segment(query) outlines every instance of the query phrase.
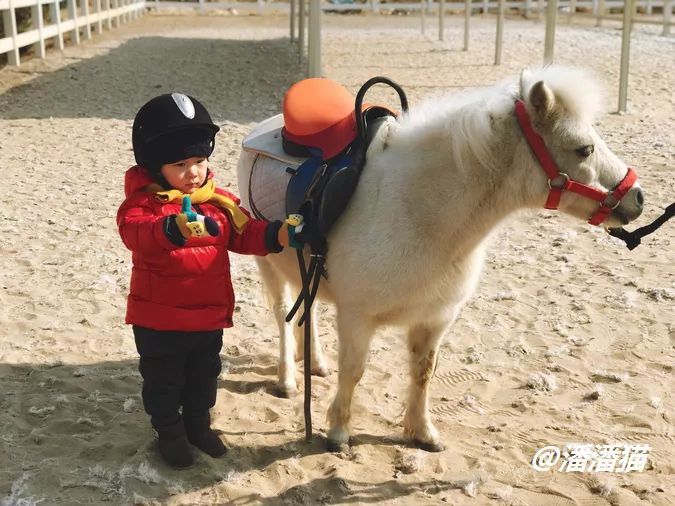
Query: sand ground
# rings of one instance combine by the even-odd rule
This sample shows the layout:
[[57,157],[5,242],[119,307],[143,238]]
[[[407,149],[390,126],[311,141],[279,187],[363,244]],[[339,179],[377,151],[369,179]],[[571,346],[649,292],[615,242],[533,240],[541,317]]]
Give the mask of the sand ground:
[[[407,377],[403,339],[397,329],[380,330],[373,343],[369,366],[354,401],[354,443],[350,454],[324,453],[325,416],[336,375],[314,379],[315,442],[303,441],[302,395],[285,400],[274,396],[278,337],[252,258],[233,257],[233,276],[238,300],[235,327],[226,333],[215,423],[231,449],[226,458],[214,461],[201,453],[193,470],[168,470],[159,460],[139,395],[140,379],[132,334],[123,321],[131,258],[119,240],[113,217],[123,196],[123,171],[133,163],[129,132],[136,109],[158,93],[180,90],[201,98],[221,126],[213,161],[219,184],[236,188],[234,170],[242,138],[254,123],[278,112],[285,89],[304,74],[289,40],[284,16],[147,16],[85,43],[14,68],[0,68],[0,167],[2,171],[0,255],[0,504],[410,504],[619,505],[675,503],[675,411],[673,407],[675,342],[675,252],[671,223],[632,253],[600,230],[547,211],[518,215],[496,236],[479,289],[445,339],[431,393],[431,413],[448,449],[433,455],[405,445],[400,427]],[[428,94],[489,85],[542,60],[544,28],[540,22],[509,17],[505,30],[503,66],[493,66],[494,18],[475,17],[469,52],[462,52],[462,18],[448,17],[445,43],[437,42],[434,21],[423,37],[416,17],[334,15],[325,17],[324,74],[354,91],[372,75],[384,74],[403,84],[413,105]],[[556,62],[587,67],[599,74],[607,90],[607,108],[598,126],[611,148],[639,172],[648,203],[640,224],[653,220],[674,197],[675,119],[675,39],[658,36],[659,28],[639,26],[633,38],[628,114],[616,115],[621,37],[617,25],[570,27],[561,22],[557,31]],[[528,465],[537,448],[574,442],[597,444],[614,441],[652,445],[646,471],[627,474],[536,472]],[[337,346],[331,308],[322,306],[321,337],[334,370]]]

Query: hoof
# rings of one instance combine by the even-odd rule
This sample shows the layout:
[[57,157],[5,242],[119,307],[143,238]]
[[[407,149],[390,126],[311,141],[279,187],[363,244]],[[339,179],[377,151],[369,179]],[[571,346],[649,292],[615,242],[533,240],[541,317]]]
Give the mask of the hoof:
[[424,442],[418,440],[414,440],[412,445],[424,451],[436,453],[440,452],[445,450],[445,445],[439,442],[434,443]]
[[322,367],[318,367],[312,368],[311,372],[313,376],[322,377],[327,377],[331,372],[331,370],[326,366],[320,366]]
[[350,448],[348,442],[339,441],[330,439],[327,439],[327,451],[334,453],[348,453]]
[[297,387],[280,384],[277,384],[274,392],[277,397],[284,398],[290,398],[295,396],[297,392]]

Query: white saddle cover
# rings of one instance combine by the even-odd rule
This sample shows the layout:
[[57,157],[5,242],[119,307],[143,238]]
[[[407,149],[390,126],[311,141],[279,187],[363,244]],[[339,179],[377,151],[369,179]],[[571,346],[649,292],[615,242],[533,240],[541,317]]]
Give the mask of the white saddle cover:
[[251,210],[257,217],[269,220],[285,220],[287,214],[285,208],[285,199],[286,191],[291,175],[287,170],[288,168],[295,169],[306,159],[288,155],[283,150],[281,135],[281,130],[283,126],[283,115],[279,114],[261,122],[254,129],[244,140],[242,144],[243,149],[256,155],[251,169],[249,187],[249,201]]

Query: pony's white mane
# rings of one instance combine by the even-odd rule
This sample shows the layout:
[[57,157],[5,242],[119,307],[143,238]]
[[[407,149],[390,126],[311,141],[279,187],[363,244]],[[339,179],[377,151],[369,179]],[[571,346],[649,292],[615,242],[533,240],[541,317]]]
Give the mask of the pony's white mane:
[[430,97],[420,104],[412,108],[402,119],[396,139],[392,140],[391,145],[395,145],[399,139],[405,145],[421,145],[424,137],[428,137],[439,142],[439,148],[449,150],[457,170],[464,171],[470,157],[474,157],[481,165],[492,167],[496,162],[491,144],[494,122],[498,118],[507,116],[513,108],[514,100],[518,95],[517,80],[511,79],[493,87],[474,90],[466,90],[456,93]]
[[447,145],[457,170],[463,171],[470,156],[486,167],[496,167],[500,162],[494,158],[495,151],[492,145],[496,125],[512,114],[516,98],[526,99],[532,86],[541,79],[554,93],[556,98],[570,115],[589,121],[602,109],[602,95],[596,81],[587,71],[568,67],[551,66],[532,70],[524,70],[520,78],[512,77],[492,87],[432,97],[410,110],[403,118],[396,139],[392,139],[391,146],[399,142],[405,145],[419,145],[425,136]]

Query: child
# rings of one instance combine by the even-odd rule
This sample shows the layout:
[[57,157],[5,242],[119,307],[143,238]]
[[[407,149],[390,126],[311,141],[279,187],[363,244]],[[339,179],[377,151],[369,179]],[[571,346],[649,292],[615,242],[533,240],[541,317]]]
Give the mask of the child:
[[[125,177],[125,199],[118,211],[117,222],[122,240],[132,254],[133,263],[125,322],[132,325],[140,360],[139,369],[143,379],[142,396],[145,409],[157,434],[160,454],[169,465],[176,468],[190,467],[194,462],[189,443],[215,458],[223,455],[227,450],[215,431],[211,430],[209,409],[215,405],[222,343],[223,328],[231,327],[234,299],[228,251],[244,254],[265,255],[270,252],[278,252],[288,245],[288,226],[279,222],[270,223],[253,219],[241,208],[237,197],[215,186],[208,164],[218,130],[204,106],[194,98],[174,92],[156,97],[141,107],[134,120],[132,136],[133,149],[137,165],[127,170]],[[190,195],[193,207],[190,214],[182,211],[183,195]],[[197,223],[190,219],[197,212]]]

